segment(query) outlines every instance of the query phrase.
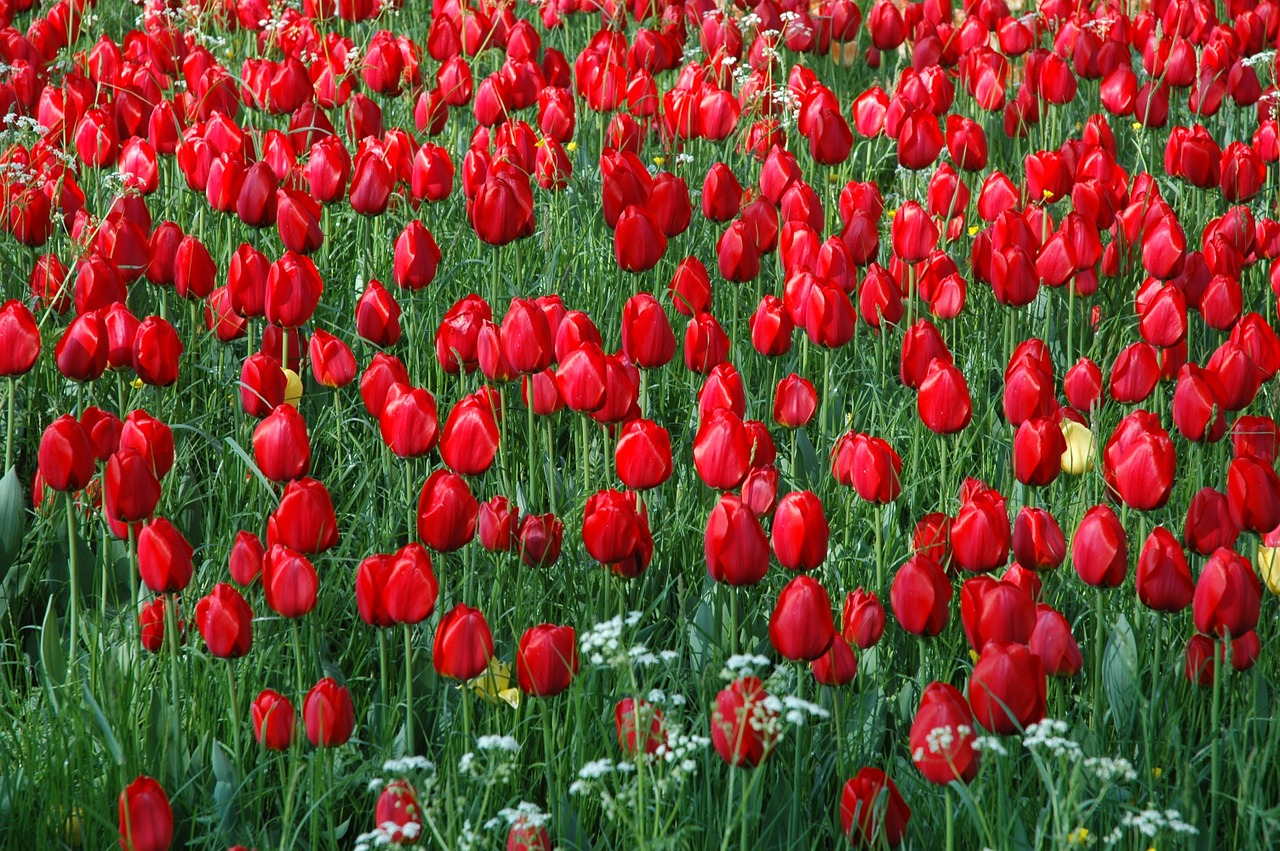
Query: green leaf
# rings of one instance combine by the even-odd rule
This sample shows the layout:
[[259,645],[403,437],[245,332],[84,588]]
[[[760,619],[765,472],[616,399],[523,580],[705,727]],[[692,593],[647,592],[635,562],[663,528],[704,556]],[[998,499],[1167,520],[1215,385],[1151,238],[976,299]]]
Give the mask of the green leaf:
[[51,693],[65,684],[67,676],[67,661],[65,652],[61,645],[59,622],[54,606],[54,600],[49,598],[41,629],[41,661]]
[[21,485],[15,469],[11,466],[0,481],[0,572],[6,571],[18,557],[26,524],[26,514]]
[[261,471],[256,462],[232,437],[226,437],[225,441],[235,454],[239,456],[256,476],[266,490],[278,504],[279,498],[270,482]]
[[797,481],[804,483],[807,487],[814,488],[820,484],[821,478],[821,468],[814,448],[806,432],[801,429],[796,432],[797,446],[800,462],[792,472]]
[[234,785],[239,783],[239,772],[225,746],[217,740],[213,741],[211,765],[216,780]]
[[1123,735],[1130,731],[1136,717],[1139,702],[1138,673],[1138,654],[1136,642],[1131,625],[1122,613],[1118,618],[1103,654],[1103,685],[1117,728]]
[[101,707],[86,684],[82,687],[85,702],[91,710],[95,721],[102,735],[103,744],[116,764],[123,767],[125,763],[125,758],[120,744],[112,729],[110,724]]

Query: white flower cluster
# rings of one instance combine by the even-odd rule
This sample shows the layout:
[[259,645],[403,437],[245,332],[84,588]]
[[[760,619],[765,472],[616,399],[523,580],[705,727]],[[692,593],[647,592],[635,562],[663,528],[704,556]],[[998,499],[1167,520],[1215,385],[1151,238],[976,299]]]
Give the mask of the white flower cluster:
[[1199,834],[1197,828],[1183,820],[1178,810],[1170,809],[1163,811],[1149,809],[1141,811],[1125,813],[1120,824],[1105,837],[1104,841],[1107,846],[1113,846],[1122,840],[1127,832],[1134,831],[1149,839],[1153,838],[1164,829],[1179,835],[1192,836]]
[[508,736],[490,735],[480,736],[477,740],[477,747],[483,751],[490,751],[495,750],[510,753],[517,753],[522,749],[520,744],[514,737]]
[[392,822],[387,822],[376,827],[371,831],[358,835],[353,851],[369,851],[373,848],[378,848],[396,845],[401,847],[412,846],[417,838],[420,831],[420,825],[415,822],[408,822],[402,826]]
[[489,831],[504,825],[510,827],[519,824],[533,828],[544,827],[550,823],[551,819],[550,814],[544,812],[535,804],[523,801],[513,808],[505,808],[499,811],[498,815],[485,823],[484,828]]
[[975,739],[972,744],[974,749],[985,753],[989,752],[1001,756],[1008,756],[1008,751],[1000,739],[995,736],[982,736]]
[[788,695],[781,699],[782,709],[788,722],[796,726],[804,726],[809,718],[824,720],[830,717],[830,712],[821,706],[794,696]]
[[580,654],[592,665],[616,665],[626,663],[629,653],[622,648],[621,636],[624,626],[631,627],[638,623],[642,616],[642,612],[630,611],[625,619],[620,615],[591,627],[579,637]]
[[678,694],[667,695],[666,692],[658,688],[652,688],[646,697],[647,702],[653,704],[680,707],[686,705],[687,701],[684,695]]
[[1067,757],[1073,761],[1081,759],[1083,753],[1081,746],[1073,740],[1065,738],[1064,734],[1068,731],[1069,726],[1066,722],[1055,719],[1046,719],[1028,727],[1023,737],[1023,745],[1032,751],[1043,750],[1055,757]]
[[382,769],[385,773],[402,775],[417,772],[426,773],[435,771],[435,764],[423,757],[414,755],[408,755],[397,759],[391,759],[384,762]]
[[744,676],[755,676],[769,673],[764,669],[769,669],[773,666],[771,660],[767,657],[760,655],[736,654],[728,658],[720,674],[722,679],[731,681]]
[[1137,772],[1129,761],[1123,758],[1097,757],[1088,757],[1083,762],[1083,767],[1102,783],[1125,782],[1131,782],[1137,778]]
[[1268,64],[1275,58],[1276,52],[1274,49],[1269,51],[1264,51],[1241,60],[1241,66],[1250,68]]
[[629,648],[628,655],[632,664],[644,667],[650,667],[662,664],[669,665],[679,660],[679,653],[668,650],[655,654],[649,650],[647,646],[642,643],[638,643]]

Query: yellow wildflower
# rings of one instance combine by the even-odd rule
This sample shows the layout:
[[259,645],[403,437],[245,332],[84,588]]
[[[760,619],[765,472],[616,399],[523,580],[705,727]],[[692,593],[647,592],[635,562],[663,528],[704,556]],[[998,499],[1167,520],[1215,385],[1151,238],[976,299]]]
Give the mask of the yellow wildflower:
[[567,151],[572,152],[577,150],[577,145],[576,141],[569,141],[565,147]]
[[496,704],[503,702],[514,708],[519,708],[521,693],[519,689],[512,686],[510,666],[491,657],[487,670],[466,684],[487,703]]

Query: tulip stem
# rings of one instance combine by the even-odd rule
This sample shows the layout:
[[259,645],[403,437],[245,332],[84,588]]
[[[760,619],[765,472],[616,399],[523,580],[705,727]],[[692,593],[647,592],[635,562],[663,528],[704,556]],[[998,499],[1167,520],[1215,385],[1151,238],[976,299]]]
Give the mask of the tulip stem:
[[1096,614],[1094,659],[1093,708],[1093,730],[1097,731],[1104,714],[1101,684],[1103,659],[1104,613],[1104,599],[1102,590],[1098,589],[1095,593]]
[[129,612],[133,626],[135,638],[140,636],[140,624],[138,620],[139,586],[139,569],[137,539],[137,532],[133,523],[127,523],[127,538],[130,562],[130,568],[129,579],[130,583]]
[[1209,798],[1210,814],[1210,826],[1208,836],[1210,847],[1216,844],[1219,826],[1219,803],[1221,768],[1221,747],[1222,731],[1220,725],[1220,712],[1223,682],[1230,669],[1230,633],[1217,640],[1214,645],[1213,688],[1210,734],[1212,738],[1211,751],[1211,789]]
[[75,504],[73,495],[69,490],[65,495],[68,549],[69,591],[69,634],[68,651],[72,669],[77,670],[77,653],[79,641],[79,588],[77,558]]
[[528,464],[530,492],[530,498],[532,499],[538,466],[534,461],[536,457],[535,436],[534,384],[532,374],[528,379],[528,397],[526,401],[527,418],[528,458],[532,462]]
[[295,618],[290,621],[294,649],[297,685],[297,693],[300,697],[306,694],[303,660],[301,645],[300,632],[297,619]]
[[412,626],[407,623],[403,624],[405,651],[405,709],[406,713],[405,730],[405,754],[411,756],[414,752],[413,667],[412,663],[413,651]]
[[954,805],[952,793],[949,782],[944,788],[945,814],[945,829],[946,841],[945,845],[946,851],[953,851],[954,847]]
[[382,725],[384,746],[386,742],[386,733],[389,726],[388,719],[390,715],[389,690],[389,674],[387,652],[386,631],[379,628],[378,633],[381,694],[381,701],[383,709]]
[[235,761],[238,762],[241,754],[241,742],[239,706],[235,681],[233,662],[228,659],[226,667],[229,691],[230,713],[230,723],[232,731],[232,739]]
[[170,650],[170,671],[172,744],[172,761],[175,771],[175,780],[181,776],[178,770],[180,754],[181,732],[179,677],[179,623],[177,615],[177,595],[171,592],[165,595],[165,615],[166,623],[165,634]]
[[5,456],[5,463],[3,472],[7,473],[12,466],[14,421],[15,417],[16,381],[11,375],[7,380],[7,410]]

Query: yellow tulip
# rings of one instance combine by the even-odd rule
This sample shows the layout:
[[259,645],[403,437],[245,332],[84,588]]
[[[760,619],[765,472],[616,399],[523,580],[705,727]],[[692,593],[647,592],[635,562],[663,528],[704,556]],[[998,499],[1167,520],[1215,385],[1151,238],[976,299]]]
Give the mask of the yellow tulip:
[[469,681],[467,685],[486,702],[493,704],[503,702],[514,708],[519,708],[521,693],[519,689],[512,686],[510,666],[495,659],[490,659],[488,670]]
[[291,369],[285,368],[283,371],[286,378],[286,388],[284,398],[284,402],[296,408],[300,401],[302,395],[303,387],[301,379],[299,375]]
[[1092,469],[1095,450],[1094,436],[1089,428],[1072,420],[1064,419],[1061,428],[1067,447],[1061,458],[1061,470],[1071,475],[1079,475]]
[[68,846],[77,848],[81,846],[82,842],[82,825],[81,821],[82,809],[77,806],[72,810],[65,823],[64,832],[64,841]]
[[1256,560],[1257,567],[1267,587],[1274,594],[1280,597],[1280,547],[1270,547],[1263,545],[1259,545]]

